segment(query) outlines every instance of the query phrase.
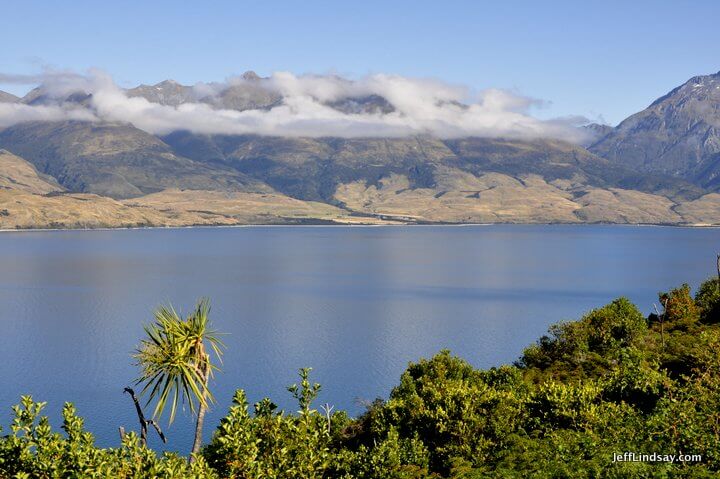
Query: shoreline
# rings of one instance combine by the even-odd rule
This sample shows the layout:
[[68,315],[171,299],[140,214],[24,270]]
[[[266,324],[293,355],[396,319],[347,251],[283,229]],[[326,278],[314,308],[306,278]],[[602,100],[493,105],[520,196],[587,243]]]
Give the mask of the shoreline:
[[310,223],[304,224],[288,223],[286,224],[271,224],[205,225],[170,226],[145,226],[123,227],[79,228],[0,228],[0,233],[47,232],[69,232],[118,231],[141,230],[169,230],[202,229],[252,228],[373,228],[424,227],[470,227],[493,226],[577,226],[581,227],[592,226],[635,227],[677,228],[694,229],[720,229],[720,225],[706,224],[689,224],[617,223],[427,223],[383,224],[361,223],[345,224],[341,223],[329,224],[320,223],[316,224]]

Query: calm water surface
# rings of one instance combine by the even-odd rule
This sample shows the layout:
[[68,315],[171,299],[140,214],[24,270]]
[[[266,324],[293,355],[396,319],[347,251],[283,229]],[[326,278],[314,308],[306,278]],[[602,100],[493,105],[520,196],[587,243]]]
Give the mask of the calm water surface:
[[[0,422],[7,431],[11,406],[25,393],[47,402],[53,424],[58,425],[63,401],[73,401],[102,446],[118,445],[118,426],[136,429],[136,417],[130,399],[121,392],[138,373],[129,358],[156,306],[169,302],[186,312],[200,296],[210,296],[215,327],[227,333],[223,372],[216,377],[217,404],[206,420],[206,438],[229,405],[234,389],[245,388],[252,403],[267,395],[287,410],[295,410],[285,386],[295,382],[297,367],[312,366],[314,378],[324,386],[319,399],[358,414],[363,400],[386,397],[408,363],[448,348],[480,368],[511,362],[555,321],[574,318],[623,294],[648,313],[658,292],[687,281],[693,286],[714,273],[715,252],[720,250],[720,229],[595,226],[352,227],[292,227],[0,233]],[[192,440],[190,414],[181,415],[168,430],[169,448],[186,452]]]

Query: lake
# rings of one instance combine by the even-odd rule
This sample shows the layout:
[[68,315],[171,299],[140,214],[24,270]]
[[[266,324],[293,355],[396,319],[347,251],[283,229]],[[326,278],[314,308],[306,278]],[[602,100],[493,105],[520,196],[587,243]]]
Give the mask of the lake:
[[[11,407],[25,393],[45,402],[53,424],[59,425],[63,401],[72,401],[101,446],[118,445],[118,425],[136,431],[137,421],[131,400],[121,392],[138,374],[130,356],[156,306],[169,303],[186,313],[202,295],[212,299],[211,319],[218,330],[226,333],[224,364],[213,385],[218,401],[206,419],[205,440],[228,408],[234,389],[245,388],[251,403],[267,395],[289,412],[297,409],[285,387],[296,381],[298,367],[313,366],[312,378],[324,385],[317,405],[327,402],[357,415],[365,403],[377,397],[386,398],[408,363],[447,348],[481,369],[512,362],[554,322],[573,318],[625,294],[645,312],[650,312],[659,292],[688,281],[694,289],[701,280],[715,274],[715,255],[720,249],[720,229],[607,226],[498,225],[455,227],[273,227],[11,232],[0,233],[0,423],[7,432]],[[188,452],[192,439],[192,420],[186,411],[168,429],[168,449]],[[158,439],[151,434],[150,446],[161,448]]]

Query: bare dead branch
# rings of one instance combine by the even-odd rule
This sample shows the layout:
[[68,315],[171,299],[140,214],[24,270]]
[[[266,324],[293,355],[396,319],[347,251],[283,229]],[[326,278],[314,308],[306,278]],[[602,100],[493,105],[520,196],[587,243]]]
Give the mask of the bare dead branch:
[[151,419],[150,420],[146,420],[147,424],[152,425],[158,434],[163,443],[167,443],[167,440],[165,436],[160,428],[159,424],[155,421]]
[[331,415],[334,408],[335,407],[328,404],[330,403],[327,403],[320,408],[324,411],[327,421],[328,434],[331,434]]
[[[154,420],[145,418],[142,408],[137,398],[133,389],[129,387],[124,388],[124,392],[130,395],[134,403],[141,428],[141,441],[143,445],[147,445],[147,426],[151,424],[158,434],[161,440],[167,444],[167,440],[159,426]],[[124,428],[121,428],[121,437],[124,436]]]

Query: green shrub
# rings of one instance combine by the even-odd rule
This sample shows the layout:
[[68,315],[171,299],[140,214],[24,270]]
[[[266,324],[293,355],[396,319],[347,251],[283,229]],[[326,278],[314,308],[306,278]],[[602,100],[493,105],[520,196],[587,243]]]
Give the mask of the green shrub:
[[573,322],[564,322],[551,326],[549,336],[544,336],[534,345],[526,349],[518,365],[527,370],[528,377],[538,383],[549,378],[568,380],[598,377],[606,374],[616,366],[621,349],[638,344],[647,332],[647,321],[636,307],[627,298],[619,298],[605,306],[587,313],[581,320]]
[[312,407],[312,402],[320,388],[319,384],[311,384],[309,380],[309,369],[300,370],[301,384],[289,387],[290,391],[298,401],[300,410],[297,416],[274,412],[274,404],[265,399],[256,405],[254,418],[249,414],[248,405],[244,391],[236,391],[230,411],[217,428],[212,440],[203,453],[210,465],[220,473],[221,477],[264,478],[297,478],[302,479],[321,478],[330,465],[330,437],[326,419],[320,416]]
[[720,281],[716,278],[705,281],[702,283],[697,292],[695,298],[695,302],[699,311],[701,321],[706,324],[713,324],[720,323]]
[[[431,359],[410,365],[407,371],[402,375],[400,385],[393,390],[389,400],[383,407],[383,412],[379,416],[383,429],[396,428],[404,438],[419,438],[430,450],[430,465],[432,471],[447,472],[452,457],[466,458],[476,464],[483,462],[491,456],[495,448],[501,447],[506,435],[515,430],[523,414],[523,395],[506,386],[506,382],[518,381],[520,376],[505,369],[501,372],[482,373],[463,360],[452,356],[445,350]],[[500,387],[494,388],[486,382],[486,378],[496,382]]]
[[45,404],[34,402],[30,396],[24,396],[19,405],[13,407],[14,417],[10,434],[0,440],[0,477],[33,478],[173,478],[216,478],[215,473],[202,458],[191,465],[183,458],[174,454],[164,454],[159,457],[151,450],[142,445],[134,432],[126,435],[120,448],[110,448],[104,449],[95,447],[93,436],[83,429],[83,420],[76,415],[74,406],[66,402],[63,411],[63,434],[51,430],[47,416],[40,416]]
[[690,288],[688,284],[683,284],[681,287],[674,289],[669,292],[659,294],[659,301],[665,307],[664,318],[665,324],[670,330],[675,329],[679,329],[686,330],[696,325],[700,317],[700,312],[695,302],[690,293]]

